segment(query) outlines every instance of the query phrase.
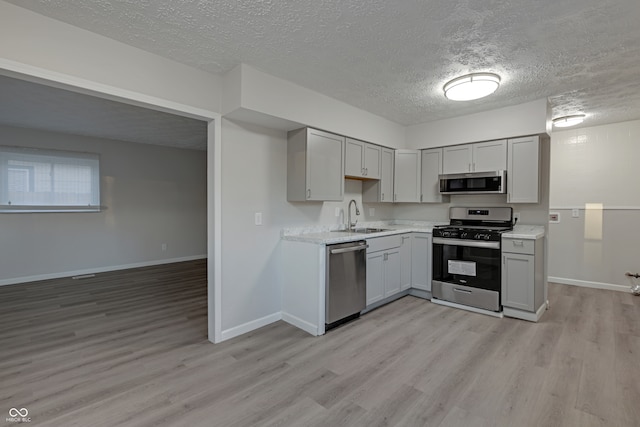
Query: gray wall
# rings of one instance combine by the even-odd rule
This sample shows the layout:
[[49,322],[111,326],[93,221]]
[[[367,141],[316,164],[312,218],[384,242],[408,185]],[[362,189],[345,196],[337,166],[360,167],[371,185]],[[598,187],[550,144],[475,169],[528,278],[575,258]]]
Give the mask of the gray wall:
[[[640,272],[640,226],[640,181],[637,164],[640,154],[640,120],[614,124],[556,132],[552,133],[551,156],[551,185],[550,211],[560,213],[560,222],[549,224],[549,280],[578,285],[608,287],[627,291],[632,280],[625,276],[625,272]],[[577,217],[573,217],[573,209],[577,209]]]
[[[70,272],[99,271],[127,266],[158,263],[206,256],[206,179],[206,152],[171,148],[10,127],[0,125],[0,144],[41,148],[95,152],[101,155],[101,202],[107,208],[99,213],[60,213],[0,214],[0,284],[60,276]],[[167,243],[167,251],[162,251],[162,243]]]

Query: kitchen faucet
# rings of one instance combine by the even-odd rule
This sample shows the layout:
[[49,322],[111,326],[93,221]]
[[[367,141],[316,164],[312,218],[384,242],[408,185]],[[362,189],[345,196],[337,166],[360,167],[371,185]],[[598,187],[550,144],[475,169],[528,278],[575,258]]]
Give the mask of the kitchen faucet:
[[350,231],[355,227],[357,223],[357,219],[353,224],[351,221],[351,204],[353,203],[355,207],[355,212],[356,216],[360,216],[360,212],[354,199],[353,199],[349,202],[348,209],[348,226],[347,230]]

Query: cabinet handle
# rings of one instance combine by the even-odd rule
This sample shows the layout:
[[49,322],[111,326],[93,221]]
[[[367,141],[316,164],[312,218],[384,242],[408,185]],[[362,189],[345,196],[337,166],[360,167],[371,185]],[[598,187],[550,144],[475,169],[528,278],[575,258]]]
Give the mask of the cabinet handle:
[[394,194],[394,201],[398,200],[397,199],[397,194]]
[[503,254],[503,265],[507,264],[506,263],[506,258]]
[[475,163],[472,163],[472,171],[475,171]]
[[384,201],[384,193],[381,193],[381,200]]
[[311,194],[311,190],[309,188],[307,191],[307,198],[310,198]]
[[410,236],[402,236],[402,239],[403,241],[410,238]]
[[424,201],[423,200],[423,196],[421,193],[420,198],[420,202]]
[[513,245],[516,246],[524,246],[524,242],[521,240],[513,240]]
[[388,260],[388,253],[384,253],[384,255],[383,260],[386,261]]
[[364,177],[365,173],[365,168],[362,168],[361,171],[361,173]]
[[471,168],[471,163],[469,163],[468,166],[468,170],[470,173],[472,169]]
[[365,168],[365,173],[368,177],[368,168]]

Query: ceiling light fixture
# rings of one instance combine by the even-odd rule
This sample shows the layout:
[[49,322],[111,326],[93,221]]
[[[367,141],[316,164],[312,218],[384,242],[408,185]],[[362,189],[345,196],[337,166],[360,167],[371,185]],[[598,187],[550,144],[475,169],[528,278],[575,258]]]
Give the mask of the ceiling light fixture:
[[499,75],[491,73],[472,73],[454,79],[445,84],[443,88],[445,97],[454,101],[465,101],[478,99],[490,95],[498,89],[501,80]]
[[583,122],[586,116],[585,114],[577,114],[575,115],[570,115],[556,118],[552,120],[555,127],[568,127],[573,126],[579,124]]

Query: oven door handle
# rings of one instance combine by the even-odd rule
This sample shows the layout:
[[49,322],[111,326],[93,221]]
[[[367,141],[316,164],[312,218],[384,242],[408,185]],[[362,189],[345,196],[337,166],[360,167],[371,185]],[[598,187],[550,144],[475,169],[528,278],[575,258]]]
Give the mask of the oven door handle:
[[480,241],[457,239],[450,239],[434,237],[433,240],[433,244],[440,244],[452,246],[460,246],[480,248],[495,249],[500,249],[500,242],[492,241]]

